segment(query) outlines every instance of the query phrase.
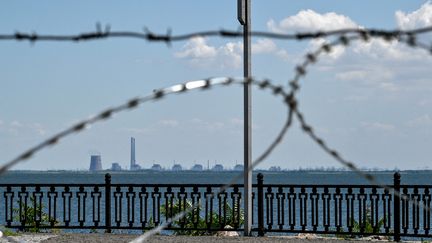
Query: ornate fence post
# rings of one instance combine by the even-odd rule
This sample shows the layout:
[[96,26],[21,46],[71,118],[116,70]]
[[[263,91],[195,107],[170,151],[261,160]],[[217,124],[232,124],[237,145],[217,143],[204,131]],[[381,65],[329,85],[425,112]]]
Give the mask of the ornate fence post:
[[257,176],[257,186],[258,196],[257,201],[258,199],[257,207],[258,205],[258,236],[264,236],[265,232],[264,225],[264,207],[263,182],[263,174],[261,173],[260,172]]
[[395,241],[399,242],[401,240],[400,235],[400,187],[400,181],[401,175],[397,172],[395,173],[394,174],[394,193],[393,191],[394,206],[393,210],[394,214],[394,240]]
[[106,233],[111,233],[111,175],[108,173],[106,173],[105,176],[105,223]]

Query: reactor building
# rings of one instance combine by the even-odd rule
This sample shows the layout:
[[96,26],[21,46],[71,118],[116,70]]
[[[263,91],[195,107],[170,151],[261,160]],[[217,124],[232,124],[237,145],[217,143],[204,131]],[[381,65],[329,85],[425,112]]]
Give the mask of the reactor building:
[[92,171],[100,171],[102,170],[102,166],[101,155],[91,155],[90,162],[90,166],[89,170]]
[[112,165],[111,170],[114,171],[121,171],[122,169],[119,163],[112,163]]

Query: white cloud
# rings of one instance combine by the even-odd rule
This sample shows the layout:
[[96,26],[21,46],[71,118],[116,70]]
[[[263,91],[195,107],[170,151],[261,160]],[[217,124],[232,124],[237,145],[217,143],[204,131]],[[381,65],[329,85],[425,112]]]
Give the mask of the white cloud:
[[[271,18],[267,23],[267,28],[271,31],[280,33],[299,32],[306,32],[322,30],[332,30],[344,28],[363,28],[346,16],[332,12],[325,13],[321,14],[309,9],[300,11],[295,15],[286,17],[277,23]],[[345,52],[345,48],[341,46],[332,47],[332,51],[326,55],[328,57],[325,62],[328,62],[329,57],[331,62],[342,57]],[[319,38],[310,40],[307,48],[307,52],[314,51],[321,47],[327,40],[323,38]],[[283,52],[279,50],[279,53],[283,59],[287,59]]]
[[207,39],[202,37],[197,37],[190,40],[182,47],[181,51],[174,53],[175,57],[185,59],[187,59],[191,65],[198,67],[206,67],[229,68],[239,68],[241,65],[242,43],[238,42],[229,42],[219,47],[212,46],[207,43]]
[[408,121],[407,125],[411,127],[426,126],[432,126],[432,118],[429,114],[425,114],[421,116],[414,119],[410,121]]
[[[228,42],[218,47],[209,45],[206,38],[201,37],[197,37],[190,40],[184,45],[180,51],[175,53],[175,57],[185,59],[192,65],[196,67],[207,67],[225,69],[236,69],[240,68],[242,64],[243,48],[243,43],[239,41],[235,42]],[[287,58],[288,54],[285,50],[278,48],[274,41],[266,38],[256,40],[251,47],[253,54],[274,54],[281,58]]]
[[[319,13],[309,9],[300,11],[295,15],[286,17],[277,23],[271,19],[267,22],[268,29],[275,32],[305,32],[323,30],[325,31],[346,28],[364,28],[358,24],[347,16],[333,12]],[[348,50],[341,46],[334,47],[328,56],[333,61],[349,55],[353,55],[357,58],[371,58],[379,60],[398,60],[402,61],[413,60],[421,60],[427,53],[409,48],[397,41],[385,41],[381,39],[373,39],[367,43],[357,41],[351,44]],[[432,24],[432,6],[431,2],[426,2],[420,9],[410,13],[404,13],[400,11],[396,12],[396,19],[398,26],[407,28],[420,27]],[[319,48],[327,40],[320,38],[309,41],[308,51],[315,50]]]
[[[342,46],[333,47],[331,52],[327,56],[331,58],[325,62],[336,60],[348,56],[354,56],[357,58],[369,58],[379,60],[398,60],[403,61],[424,59],[425,52],[412,49],[396,41],[385,41],[381,39],[373,39],[367,42],[354,41],[348,49],[347,49]],[[352,20],[347,16],[333,12],[320,14],[312,10],[303,10],[293,16],[290,16],[282,20],[277,25],[274,20],[269,20],[267,24],[268,28],[272,31],[281,32],[303,31],[332,30],[346,28],[364,28]],[[309,41],[308,51],[318,50],[327,40],[322,38],[318,38]],[[432,16],[430,13],[428,17]],[[424,8],[425,4],[421,7]]]
[[396,127],[394,125],[385,123],[377,122],[362,122],[361,125],[364,129],[368,130],[377,131],[391,131],[395,130]]
[[359,27],[355,22],[348,17],[332,12],[330,12],[323,14],[318,13],[312,10],[308,9],[309,10],[302,10],[295,15],[286,18],[277,23],[272,19],[267,22],[267,26],[271,31],[276,32],[284,32],[282,33],[297,31],[297,32],[302,31],[333,30],[335,29],[346,28],[355,28]]
[[218,48],[219,57],[219,62],[221,66],[221,68],[240,68],[242,63],[242,58],[243,44],[240,42],[229,42],[224,45]]
[[[338,59],[345,53],[346,49],[345,47],[341,46],[334,46],[331,50],[331,52],[326,54],[326,57],[328,57],[331,59],[326,59],[326,62],[330,61],[331,62]],[[328,42],[326,39],[322,38],[318,38],[309,41],[309,44],[307,48],[308,52],[315,51],[320,48],[321,48],[322,45]]]
[[425,51],[408,47],[404,44],[400,43],[397,41],[387,41],[380,39],[374,39],[368,42],[357,42],[353,45],[352,49],[352,53],[360,57],[361,56],[377,60],[381,60],[402,61],[422,60],[427,54]]
[[[421,81],[425,78],[420,73],[428,74],[429,72],[427,67],[432,64],[432,60],[429,54],[423,50],[411,48],[403,44],[396,41],[389,42],[379,39],[374,39],[367,43],[361,42],[353,43],[351,48],[346,49],[343,54],[336,58],[328,58],[323,62],[329,66],[328,71],[335,72],[336,79],[347,81],[354,81],[363,85],[367,85],[373,88],[378,88],[384,91],[391,92],[421,90],[431,86],[429,81]],[[412,74],[419,73],[416,75]]]
[[183,58],[187,57],[197,59],[205,59],[212,58],[216,57],[217,53],[216,48],[215,48],[206,44],[206,39],[202,37],[196,37],[191,39],[183,46],[182,51],[175,53],[175,57]]
[[412,74],[417,73],[429,73],[427,66],[432,64],[432,60],[429,54],[423,50],[410,48],[396,41],[389,42],[379,39],[374,39],[367,43],[361,42],[353,43],[351,48],[346,49],[343,54],[326,59],[323,63],[330,67],[328,70],[334,72],[337,80],[352,81],[388,92],[404,91],[425,89],[427,87],[431,87],[430,82],[422,82],[425,76]]
[[253,54],[270,53],[274,52],[278,49],[276,45],[271,39],[266,38],[264,39],[258,39],[256,43],[252,43],[251,48]]
[[[320,57],[316,68],[321,71],[334,72],[337,80],[354,81],[359,84],[379,89],[382,91],[394,93],[396,92],[424,88],[430,84],[425,82],[419,83],[419,76],[412,76],[413,71],[416,72],[420,71],[425,72],[427,64],[432,62],[432,60],[428,52],[417,48],[412,48],[396,40],[390,41],[373,38],[367,42],[359,41],[354,41],[346,48],[340,45],[333,47],[331,52]],[[267,22],[268,29],[272,31],[285,33],[340,29],[345,28],[363,28],[362,26],[351,19],[347,16],[333,12],[323,13],[319,13],[312,10],[301,10],[297,14],[284,18],[278,22],[272,19]],[[421,27],[432,24],[432,6],[431,2],[427,2],[417,10],[410,13],[404,13],[399,11],[395,14],[398,26],[405,28]],[[317,50],[325,43],[331,42],[332,38],[320,38],[309,40],[306,51],[302,54]]]
[[398,27],[402,29],[411,29],[415,28],[428,26],[432,25],[432,5],[431,1],[428,1],[422,5],[419,9],[414,11],[410,13],[406,13],[402,11],[398,11],[395,13],[395,17],[396,21]]

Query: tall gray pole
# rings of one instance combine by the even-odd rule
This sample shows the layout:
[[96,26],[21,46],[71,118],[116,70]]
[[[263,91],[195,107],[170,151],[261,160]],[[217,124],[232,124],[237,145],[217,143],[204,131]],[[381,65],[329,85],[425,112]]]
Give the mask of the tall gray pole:
[[[252,136],[251,129],[251,84],[244,84],[244,214],[244,236],[251,236],[252,218],[252,175],[251,166],[252,168],[251,153],[252,147],[251,140]],[[238,20],[243,26],[243,39],[244,61],[244,77],[247,78],[251,77],[251,42],[250,38],[251,22],[251,0],[238,0]]]

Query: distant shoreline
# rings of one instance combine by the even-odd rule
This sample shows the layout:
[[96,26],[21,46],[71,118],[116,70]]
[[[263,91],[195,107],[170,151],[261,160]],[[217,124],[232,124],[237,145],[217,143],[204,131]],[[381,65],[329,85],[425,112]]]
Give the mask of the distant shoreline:
[[[98,171],[80,170],[11,170],[7,172],[12,173],[72,173],[87,173],[91,174],[108,173],[167,173],[222,173],[238,173],[243,171],[233,170],[226,170],[220,171],[204,170],[200,171],[188,170],[175,171],[169,170],[160,170],[160,171],[148,169],[142,170],[121,170],[117,171],[113,170],[102,170]],[[305,172],[310,173],[357,173],[349,170],[321,170],[317,169],[305,170],[284,170],[276,171],[261,169],[252,171],[255,172],[278,173],[301,173]],[[432,169],[423,169],[401,170],[383,170],[371,170],[365,169],[364,172],[378,173],[382,172],[386,173],[403,172],[415,173],[426,172],[432,172]]]

